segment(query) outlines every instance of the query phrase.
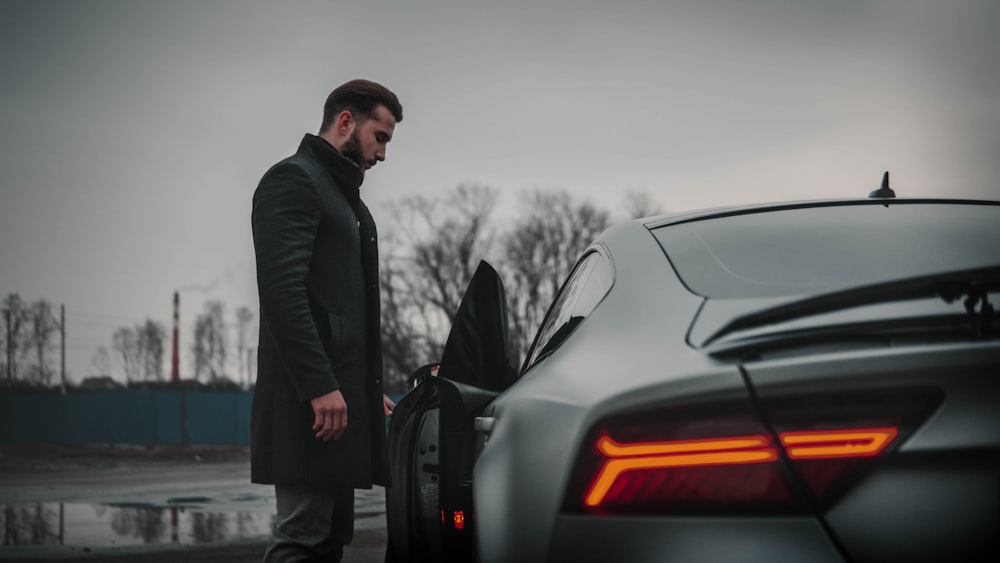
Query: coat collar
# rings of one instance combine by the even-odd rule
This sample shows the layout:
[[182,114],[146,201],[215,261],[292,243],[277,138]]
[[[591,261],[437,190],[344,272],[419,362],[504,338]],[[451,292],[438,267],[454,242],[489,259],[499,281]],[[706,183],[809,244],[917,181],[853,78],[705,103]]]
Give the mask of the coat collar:
[[304,152],[310,155],[324,167],[333,177],[337,185],[351,201],[357,201],[359,197],[359,189],[363,181],[364,175],[361,169],[356,163],[344,156],[325,140],[318,136],[306,133],[300,144],[299,152]]

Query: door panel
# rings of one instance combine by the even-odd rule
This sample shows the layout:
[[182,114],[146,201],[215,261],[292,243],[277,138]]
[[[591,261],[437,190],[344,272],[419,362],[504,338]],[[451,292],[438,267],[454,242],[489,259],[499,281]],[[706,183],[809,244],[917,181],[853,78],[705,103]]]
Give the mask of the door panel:
[[441,360],[440,377],[467,384],[483,389],[501,391],[509,387],[518,377],[508,356],[508,326],[506,298],[502,282],[494,269],[486,262],[481,261],[467,288],[454,319]]
[[[416,467],[432,469],[433,460],[419,455],[420,447],[429,448],[433,443],[433,414],[438,412],[439,401],[436,386],[429,384],[421,384],[399,400],[390,419],[388,439],[391,479],[391,486],[386,488],[386,510],[388,541],[387,560],[399,563],[414,561],[430,561],[435,550],[439,550],[439,536],[427,536],[427,529],[434,526],[425,520],[427,511],[436,512],[430,502],[436,502],[437,491],[427,486],[440,477],[430,472],[424,473],[414,471]],[[425,507],[425,500],[430,507]]]
[[394,563],[475,560],[475,518],[472,503],[472,470],[477,454],[477,436],[475,420],[500,392],[516,381],[516,373],[508,358],[506,302],[502,283],[494,269],[482,261],[468,287],[454,319],[436,377],[425,365],[410,377],[417,386],[399,401],[390,420],[388,439],[392,485],[386,491],[388,540],[387,559]]
[[439,529],[440,525],[440,436],[439,419],[440,409],[431,409],[423,413],[420,426],[417,434],[414,455],[414,462],[411,470],[414,477],[414,489],[415,499],[418,503],[417,514],[419,521],[417,536],[423,538],[428,554],[440,554],[441,550]]
[[439,378],[430,378],[402,398],[393,413],[389,433],[389,445],[393,486],[386,489],[387,519],[390,559],[394,562],[425,561],[461,561],[474,559],[474,510],[472,504],[472,470],[477,451],[477,434],[474,421],[498,393]]

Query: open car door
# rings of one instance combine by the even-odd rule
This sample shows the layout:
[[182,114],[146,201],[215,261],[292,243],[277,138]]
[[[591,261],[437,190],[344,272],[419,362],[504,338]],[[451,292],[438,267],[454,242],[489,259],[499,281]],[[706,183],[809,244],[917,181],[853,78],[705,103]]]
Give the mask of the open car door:
[[489,264],[481,262],[472,278],[454,318],[440,363],[423,366],[410,377],[416,386],[397,403],[390,421],[388,441],[392,486],[386,489],[386,511],[388,536],[387,561],[396,562],[475,561],[475,520],[472,502],[472,468],[484,437],[475,430],[476,419],[496,396],[516,380],[517,373],[508,357],[508,324],[505,292],[499,276]]

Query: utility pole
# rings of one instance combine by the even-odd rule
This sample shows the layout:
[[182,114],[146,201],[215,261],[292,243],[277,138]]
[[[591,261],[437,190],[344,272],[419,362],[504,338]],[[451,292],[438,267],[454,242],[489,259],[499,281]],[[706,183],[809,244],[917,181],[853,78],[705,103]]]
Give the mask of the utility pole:
[[244,390],[248,390],[250,388],[251,378],[251,372],[252,358],[253,348],[248,346],[246,350],[246,366],[245,375]]
[[66,372],[66,334],[65,311],[65,305],[61,303],[60,310],[60,317],[59,326],[61,338],[61,394],[65,395],[67,391]]
[[179,385],[179,292],[175,290],[173,298],[173,320],[172,343],[171,377],[171,381]]
[[12,313],[10,308],[6,308],[5,312],[7,332],[7,362],[6,366],[7,370],[7,378],[9,382],[13,382],[13,357],[12,350],[13,346],[12,321]]

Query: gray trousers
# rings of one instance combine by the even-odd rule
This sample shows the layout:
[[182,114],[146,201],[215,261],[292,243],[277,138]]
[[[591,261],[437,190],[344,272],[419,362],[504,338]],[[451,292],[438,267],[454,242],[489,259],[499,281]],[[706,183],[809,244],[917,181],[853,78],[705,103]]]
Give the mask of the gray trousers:
[[349,544],[353,538],[354,516],[354,490],[350,488],[335,490],[316,489],[311,487],[275,485],[277,512],[272,533],[264,559],[265,563],[340,562],[343,554],[343,546]]

